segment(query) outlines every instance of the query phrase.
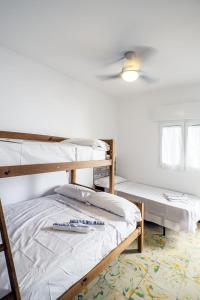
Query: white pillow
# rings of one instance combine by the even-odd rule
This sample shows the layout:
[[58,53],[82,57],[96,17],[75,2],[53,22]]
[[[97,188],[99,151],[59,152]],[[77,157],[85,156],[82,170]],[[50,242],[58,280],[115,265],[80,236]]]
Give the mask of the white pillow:
[[139,209],[137,206],[126,199],[113,194],[111,194],[103,192],[99,192],[92,194],[87,198],[87,202],[88,202],[93,205],[113,213],[124,218],[124,219],[130,223],[141,221],[141,214]]
[[[95,185],[102,187],[108,188],[109,186],[109,176],[105,177],[103,177],[96,180],[95,181]],[[119,176],[115,176],[115,184],[119,184],[128,181],[124,178]]]
[[56,188],[55,189],[54,191],[57,193],[70,198],[83,202],[87,202],[87,197],[96,192],[88,188],[72,184],[66,184]]
[[62,141],[61,143],[70,143],[83,146],[89,146],[95,149],[106,151],[108,151],[110,150],[110,146],[105,142],[101,140],[95,139],[76,138],[70,138],[72,139],[67,139]]

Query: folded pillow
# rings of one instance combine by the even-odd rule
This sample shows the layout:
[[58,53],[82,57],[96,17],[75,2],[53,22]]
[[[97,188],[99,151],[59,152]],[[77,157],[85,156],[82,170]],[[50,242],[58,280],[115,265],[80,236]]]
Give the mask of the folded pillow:
[[54,191],[57,193],[70,198],[83,202],[87,202],[86,198],[92,194],[96,193],[96,192],[88,188],[72,184],[66,184],[56,188],[55,189]]
[[[103,177],[96,180],[95,181],[95,185],[103,187],[106,187],[106,189],[109,185],[109,176],[105,177]],[[119,184],[128,181],[124,178],[119,176],[115,176],[115,184]]]
[[130,223],[141,221],[141,214],[139,208],[134,204],[124,198],[120,197],[116,195],[103,192],[98,192],[93,194],[92,194],[88,197],[87,198],[87,202],[95,206],[103,209],[119,216],[124,218],[126,221]]
[[72,139],[67,139],[62,141],[61,143],[70,143],[83,146],[89,146],[95,149],[106,151],[108,151],[110,150],[110,146],[105,142],[101,140],[95,139],[76,138],[70,138]]

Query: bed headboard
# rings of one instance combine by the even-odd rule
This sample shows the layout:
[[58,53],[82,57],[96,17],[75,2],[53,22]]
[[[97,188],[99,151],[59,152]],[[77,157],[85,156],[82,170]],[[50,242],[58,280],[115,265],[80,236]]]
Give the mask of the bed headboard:
[[[12,177],[17,176],[44,173],[60,171],[71,171],[71,182],[74,183],[76,182],[76,169],[92,168],[99,167],[103,167],[108,166],[110,173],[110,192],[114,194],[114,182],[115,160],[115,141],[112,139],[101,139],[110,145],[110,150],[106,153],[109,155],[109,159],[101,160],[82,161],[78,161],[55,163],[36,164],[26,165],[2,166],[0,166],[0,178]],[[5,131],[0,131],[0,138],[16,139],[33,140],[37,141],[56,142],[60,142],[68,138],[62,137],[45,135],[26,133],[15,132]]]
[[[93,184],[95,181],[96,180],[100,178],[106,177],[110,175],[110,170],[109,166],[101,166],[103,167],[98,167],[93,169]],[[116,159],[115,161],[115,174],[116,172]]]
[[106,166],[104,167],[98,167],[93,169],[93,181],[96,182],[94,181],[100,178],[109,176],[110,172],[110,168]]

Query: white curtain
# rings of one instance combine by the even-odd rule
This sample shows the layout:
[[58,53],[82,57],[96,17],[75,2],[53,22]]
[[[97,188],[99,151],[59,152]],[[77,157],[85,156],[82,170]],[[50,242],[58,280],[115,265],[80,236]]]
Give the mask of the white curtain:
[[161,163],[164,167],[175,168],[181,168],[182,166],[183,145],[183,141],[182,126],[175,125],[173,126],[163,126],[161,130],[161,140]]
[[200,125],[190,125],[192,126],[188,126],[187,134],[187,138],[186,157],[186,167],[190,169],[193,169],[200,170]]

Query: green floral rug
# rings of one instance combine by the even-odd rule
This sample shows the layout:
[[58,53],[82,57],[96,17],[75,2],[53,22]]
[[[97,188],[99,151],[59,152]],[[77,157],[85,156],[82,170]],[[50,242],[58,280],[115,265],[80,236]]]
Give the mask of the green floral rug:
[[122,254],[95,279],[81,294],[76,297],[76,300],[141,300],[143,299],[148,300],[200,300],[200,225],[198,230],[195,234],[177,233],[170,230],[166,230],[166,237],[162,237],[162,231],[161,227],[148,223],[145,226],[145,246],[142,254]]

